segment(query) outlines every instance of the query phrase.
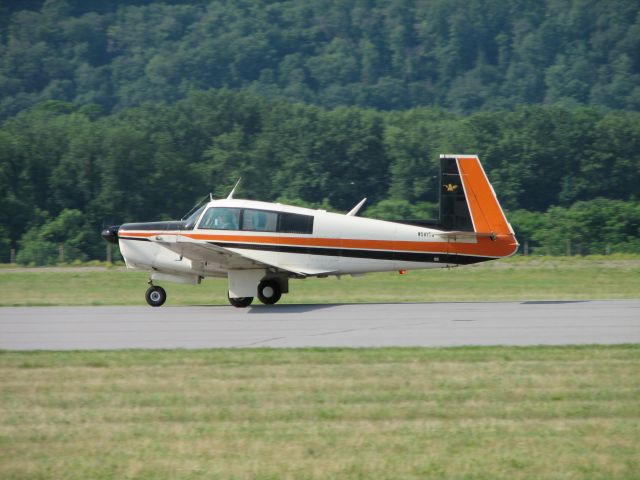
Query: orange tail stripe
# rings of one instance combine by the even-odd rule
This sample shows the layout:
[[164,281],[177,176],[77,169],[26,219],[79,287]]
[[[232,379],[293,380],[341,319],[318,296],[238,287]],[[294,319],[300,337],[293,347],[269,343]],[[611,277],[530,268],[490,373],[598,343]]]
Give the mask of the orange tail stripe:
[[477,157],[462,157],[458,159],[458,164],[465,191],[476,232],[504,234],[511,234],[507,221],[484,171]]

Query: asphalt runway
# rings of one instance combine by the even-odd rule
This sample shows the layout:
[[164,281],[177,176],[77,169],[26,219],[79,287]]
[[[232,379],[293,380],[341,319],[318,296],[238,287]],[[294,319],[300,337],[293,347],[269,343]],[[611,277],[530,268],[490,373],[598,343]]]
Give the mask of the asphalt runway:
[[121,307],[32,307],[0,308],[0,350],[69,350],[142,348],[147,349],[249,347],[364,347],[409,346],[610,344],[640,342],[640,300],[624,301],[573,301],[383,304],[313,305],[262,305],[241,309],[225,306],[166,306],[158,308],[143,306]]

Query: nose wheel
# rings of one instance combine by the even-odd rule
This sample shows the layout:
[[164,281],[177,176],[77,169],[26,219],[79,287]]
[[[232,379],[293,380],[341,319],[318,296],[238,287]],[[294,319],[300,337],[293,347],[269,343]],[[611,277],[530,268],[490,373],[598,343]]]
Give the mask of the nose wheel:
[[154,307],[158,307],[164,304],[167,297],[166,292],[163,288],[158,286],[153,285],[148,288],[146,292],[145,297],[146,300],[149,305]]

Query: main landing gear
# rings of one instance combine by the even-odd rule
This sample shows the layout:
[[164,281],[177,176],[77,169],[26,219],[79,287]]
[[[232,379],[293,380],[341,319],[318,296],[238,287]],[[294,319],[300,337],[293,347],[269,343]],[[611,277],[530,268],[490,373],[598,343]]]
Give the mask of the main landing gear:
[[[279,282],[275,280],[266,280],[260,282],[257,289],[257,294],[258,298],[263,304],[270,305],[274,304],[279,301],[282,295],[282,289]],[[228,297],[230,304],[235,307],[240,308],[244,308],[250,305],[255,297],[248,297],[234,298]]]
[[158,307],[164,304],[167,297],[166,292],[163,288],[159,286],[151,285],[146,292],[145,297],[146,300],[149,305],[154,307]]
[[277,281],[273,280],[266,280],[261,282],[258,286],[258,297],[260,301],[264,304],[271,305],[277,303],[281,297],[282,293],[280,285]]
[[250,297],[232,298],[228,296],[229,303],[233,306],[237,308],[245,308],[249,306],[252,302],[254,298],[255,297]]
[[[283,291],[282,282],[275,279],[268,279],[259,282],[257,289],[257,296],[260,302],[267,305],[271,305],[277,303],[281,298]],[[153,285],[150,280],[150,285],[145,295],[146,302],[153,307],[160,307],[166,302],[167,296],[166,292],[161,286]],[[236,308],[245,308],[252,304],[254,297],[248,297],[232,298],[228,296],[229,303]],[[286,282],[284,285],[285,291],[288,291]]]

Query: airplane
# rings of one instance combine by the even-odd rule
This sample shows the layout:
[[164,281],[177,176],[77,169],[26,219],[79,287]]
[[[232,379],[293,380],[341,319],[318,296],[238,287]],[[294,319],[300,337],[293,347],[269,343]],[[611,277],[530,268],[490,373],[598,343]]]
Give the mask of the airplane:
[[409,270],[461,266],[507,257],[517,253],[518,243],[478,157],[474,155],[440,154],[440,176],[439,217],[437,221],[387,221],[357,216],[366,198],[345,214],[273,203],[233,198],[238,183],[226,199],[210,199],[182,221],[130,223],[109,227],[101,233],[107,242],[118,243],[127,267],[150,272],[146,301],[153,308],[163,305],[167,297],[166,291],[155,283],[168,282],[199,285],[205,277],[226,277],[228,281],[228,301],[236,308],[248,307],[256,297],[265,305],[275,304],[289,289],[289,280],[393,271],[404,273]]

